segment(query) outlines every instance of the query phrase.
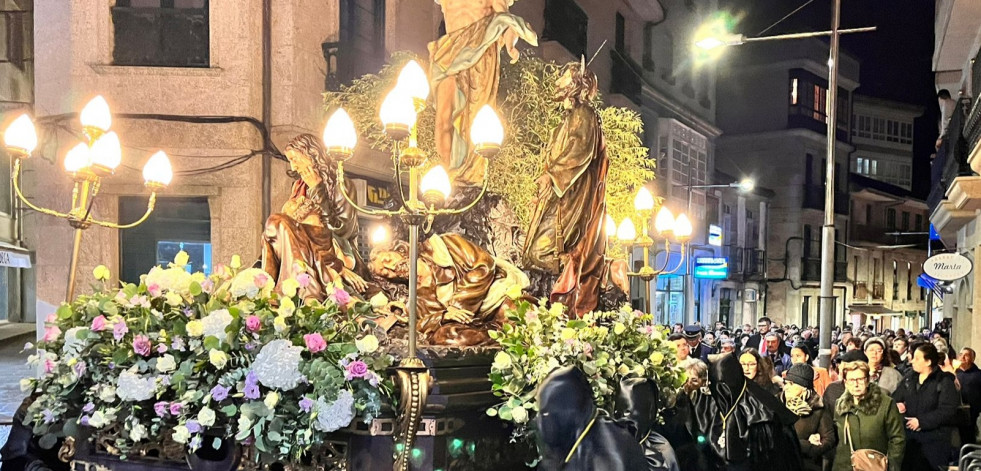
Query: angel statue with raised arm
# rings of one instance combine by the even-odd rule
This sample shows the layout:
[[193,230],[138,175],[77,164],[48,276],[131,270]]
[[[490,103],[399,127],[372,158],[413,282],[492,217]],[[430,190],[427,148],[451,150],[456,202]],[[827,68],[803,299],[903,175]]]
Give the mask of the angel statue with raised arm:
[[537,36],[528,23],[520,17],[510,14],[509,9],[515,0],[435,0],[441,5],[447,34],[429,44],[431,71],[430,76],[435,93],[436,107],[436,147],[445,167],[449,168],[455,182],[465,186],[481,186],[487,162],[485,158],[471,151],[470,127],[479,109],[485,105],[496,105],[500,74],[500,49],[505,48],[513,64],[519,58],[516,42],[520,39],[536,47],[538,43]]

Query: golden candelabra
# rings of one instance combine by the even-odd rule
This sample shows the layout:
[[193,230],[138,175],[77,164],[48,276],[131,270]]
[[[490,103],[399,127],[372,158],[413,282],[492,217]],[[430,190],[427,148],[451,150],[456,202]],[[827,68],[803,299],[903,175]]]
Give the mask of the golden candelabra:
[[[655,230],[664,241],[664,263],[657,268],[651,266],[650,248],[656,243],[648,233],[651,218],[655,204],[653,196],[647,188],[642,186],[635,197],[634,205],[642,230],[639,237],[630,217],[625,218],[616,229],[616,238],[629,247],[641,247],[643,252],[643,265],[638,272],[628,272],[628,276],[637,277],[645,282],[646,313],[653,314],[651,288],[651,281],[656,279],[658,275],[675,273],[684,266],[687,243],[692,233],[692,226],[687,216],[683,212],[676,219],[667,207],[662,205],[654,219]],[[682,256],[675,267],[669,269],[672,240],[679,245],[677,252]],[[615,224],[611,218],[606,221],[608,229]]]
[[[360,212],[365,214],[400,218],[409,228],[408,353],[396,369],[401,392],[399,406],[399,433],[395,469],[407,471],[412,448],[428,394],[430,377],[427,367],[417,355],[417,269],[420,226],[425,224],[427,232],[436,216],[462,214],[477,204],[486,193],[488,177],[486,167],[480,192],[472,201],[460,208],[442,208],[451,191],[450,179],[445,169],[439,165],[432,167],[420,180],[419,175],[429,156],[417,146],[417,116],[425,107],[430,90],[425,72],[416,61],[411,61],[401,70],[396,87],[383,100],[379,113],[387,135],[396,143],[393,149],[394,177],[403,205],[397,210],[385,210],[368,208],[358,205],[346,191],[344,181],[344,162],[352,156],[357,143],[357,132],[348,114],[342,108],[335,111],[328,120],[323,137],[328,154],[337,161],[338,187],[347,201]],[[492,107],[484,106],[475,117],[471,134],[475,153],[490,160],[500,152],[504,128]],[[408,193],[403,189],[402,176],[408,172]]]
[[19,182],[22,160],[29,158],[37,146],[38,138],[34,125],[27,114],[23,114],[13,121],[4,134],[4,140],[7,151],[15,159],[11,175],[12,183],[18,199],[27,207],[42,214],[65,219],[74,230],[74,234],[65,302],[70,303],[73,298],[78,259],[83,231],[92,225],[116,229],[128,229],[143,223],[153,211],[157,192],[169,185],[173,175],[170,163],[166,153],[160,151],[151,156],[144,167],[143,172],[146,188],[151,192],[145,214],[139,219],[127,225],[98,220],[92,217],[92,207],[101,187],[102,179],[113,175],[121,160],[120,142],[116,133],[109,130],[111,123],[111,116],[108,105],[102,96],[97,96],[84,107],[80,115],[85,141],[70,149],[64,159],[65,171],[72,175],[73,185],[70,210],[65,213],[35,205],[23,193]]

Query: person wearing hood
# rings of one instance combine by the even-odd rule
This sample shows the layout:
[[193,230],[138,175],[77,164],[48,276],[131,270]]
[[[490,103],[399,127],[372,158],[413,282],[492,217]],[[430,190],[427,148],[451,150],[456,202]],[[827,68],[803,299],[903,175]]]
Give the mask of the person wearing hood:
[[708,468],[713,471],[759,471],[777,469],[784,471],[797,471],[802,469],[799,447],[793,425],[798,418],[782,404],[777,398],[743,375],[739,360],[734,355],[724,355],[709,366],[709,394],[697,393],[695,399],[695,429],[699,435]]
[[660,393],[657,383],[647,378],[625,378],[620,380],[619,386],[614,404],[614,417],[620,422],[626,424],[628,429],[632,431],[642,448],[648,465],[645,469],[652,471],[680,471],[679,462],[671,445],[665,437],[654,430],[657,419],[660,400]]
[[955,385],[953,375],[941,370],[942,361],[936,347],[929,343],[924,343],[915,348],[911,362],[913,372],[905,377],[893,395],[899,411],[905,418],[907,449],[903,469],[910,470],[945,469],[951,456],[952,436],[957,424],[960,397]]
[[592,389],[584,373],[573,366],[555,369],[541,384],[536,393],[539,409],[535,419],[543,457],[538,469],[545,471],[559,470],[566,471],[587,471],[598,470],[621,471],[634,471],[645,469],[648,465],[641,447],[627,428],[617,423],[598,409],[593,401]]
[[792,366],[787,372],[784,388],[779,398],[789,410],[799,417],[794,426],[801,450],[803,469],[807,471],[821,471],[830,467],[833,456],[829,456],[837,443],[833,420],[833,410],[824,406],[820,395],[814,389],[814,369],[803,362]]
[[895,403],[883,389],[871,382],[869,365],[863,361],[847,361],[841,363],[841,373],[846,390],[835,405],[835,421],[839,442],[835,455],[833,470],[852,470],[851,455],[854,450],[874,450],[886,456],[889,471],[898,471],[902,470],[906,440],[903,430],[903,420]]

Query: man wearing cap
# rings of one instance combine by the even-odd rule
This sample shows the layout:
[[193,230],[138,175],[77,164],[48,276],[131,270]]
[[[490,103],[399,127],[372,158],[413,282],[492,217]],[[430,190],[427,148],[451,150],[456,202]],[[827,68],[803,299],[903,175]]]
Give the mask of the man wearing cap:
[[708,356],[714,353],[713,348],[702,341],[703,332],[701,326],[692,324],[684,327],[683,335],[689,347],[690,353],[690,357],[699,359],[708,364]]

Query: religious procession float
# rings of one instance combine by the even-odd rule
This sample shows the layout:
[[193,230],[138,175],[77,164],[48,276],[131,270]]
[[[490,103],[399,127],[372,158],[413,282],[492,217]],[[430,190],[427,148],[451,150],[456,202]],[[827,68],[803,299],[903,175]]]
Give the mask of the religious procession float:
[[[447,34],[431,44],[429,59],[396,53],[387,67],[325,97],[326,127],[323,136],[297,135],[284,150],[295,178],[290,199],[265,223],[261,261],[234,258],[207,275],[186,270],[186,253],[142,276],[139,283],[111,284],[108,269],[97,267],[88,289],[52,314],[31,363],[40,373],[21,382],[31,395],[19,413],[23,444],[32,469],[526,469],[554,469],[579,459],[578,469],[594,469],[619,447],[610,417],[631,421],[629,446],[657,447],[652,434],[659,411],[670,405],[685,380],[664,332],[648,314],[626,306],[630,275],[649,283],[660,270],[647,264],[651,229],[681,245],[691,233],[691,223],[664,210],[644,185],[653,179],[653,164],[641,142],[642,121],[632,110],[603,106],[587,58],[560,65],[517,54],[517,41],[537,45],[536,32],[499,2],[476,1],[443,3]],[[343,165],[357,150],[391,156],[398,190],[384,209],[358,206]],[[367,261],[360,255],[358,217],[361,212],[386,217],[391,236],[374,238]],[[644,248],[643,269],[628,274],[627,259],[630,246]]]

